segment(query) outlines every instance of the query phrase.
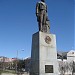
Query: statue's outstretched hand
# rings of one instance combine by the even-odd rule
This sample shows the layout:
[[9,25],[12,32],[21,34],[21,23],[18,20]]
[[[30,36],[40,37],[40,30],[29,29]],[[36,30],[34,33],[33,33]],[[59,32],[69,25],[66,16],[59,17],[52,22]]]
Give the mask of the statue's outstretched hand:
[[38,13],[36,13],[36,16],[38,16]]

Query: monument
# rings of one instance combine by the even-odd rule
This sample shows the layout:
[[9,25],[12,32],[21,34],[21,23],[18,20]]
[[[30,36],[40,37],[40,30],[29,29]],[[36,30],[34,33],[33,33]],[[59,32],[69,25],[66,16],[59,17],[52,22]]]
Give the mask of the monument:
[[39,31],[38,32],[33,34],[32,39],[32,44],[31,59],[31,64],[30,75],[58,75],[58,65],[57,58],[56,43],[56,36],[54,34],[50,34],[50,25],[47,12],[47,6],[45,2],[45,0],[42,0],[36,4],[36,14],[38,23]]

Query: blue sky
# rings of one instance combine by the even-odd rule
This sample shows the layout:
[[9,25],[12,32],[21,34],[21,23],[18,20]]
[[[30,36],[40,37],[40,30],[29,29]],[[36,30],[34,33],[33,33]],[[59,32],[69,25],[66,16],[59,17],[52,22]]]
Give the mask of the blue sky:
[[[0,56],[15,57],[16,57],[17,51],[18,50],[19,54],[18,52],[18,57],[20,58],[29,57],[31,54],[32,35],[33,34],[37,32],[38,32],[38,26],[35,14],[35,10],[36,2],[41,1],[39,0],[0,0]],[[62,51],[68,51],[72,49],[75,49],[75,45],[74,41],[75,43],[74,37],[75,37],[74,33],[75,31],[74,24],[75,26],[74,15],[75,17],[74,12],[75,8],[74,10],[75,1],[73,0],[46,0],[46,4],[48,5],[48,16],[50,20],[50,33],[55,34],[57,38],[56,40],[57,42],[57,50]],[[20,51],[23,50],[25,51]]]

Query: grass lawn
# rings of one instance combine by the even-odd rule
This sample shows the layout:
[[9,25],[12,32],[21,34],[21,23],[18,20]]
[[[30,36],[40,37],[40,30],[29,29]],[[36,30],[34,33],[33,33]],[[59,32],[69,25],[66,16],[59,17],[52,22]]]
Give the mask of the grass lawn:
[[14,70],[0,70],[0,74],[3,73],[9,73],[16,74]]

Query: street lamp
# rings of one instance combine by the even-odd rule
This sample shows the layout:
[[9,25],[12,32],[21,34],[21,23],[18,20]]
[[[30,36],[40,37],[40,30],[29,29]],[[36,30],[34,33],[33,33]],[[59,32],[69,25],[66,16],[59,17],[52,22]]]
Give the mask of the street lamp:
[[[17,64],[18,60],[18,54],[20,50],[19,50],[17,50],[16,62],[16,72],[17,74],[17,70],[18,64],[17,66],[18,62]],[[23,50],[21,50],[21,51],[25,51]]]

